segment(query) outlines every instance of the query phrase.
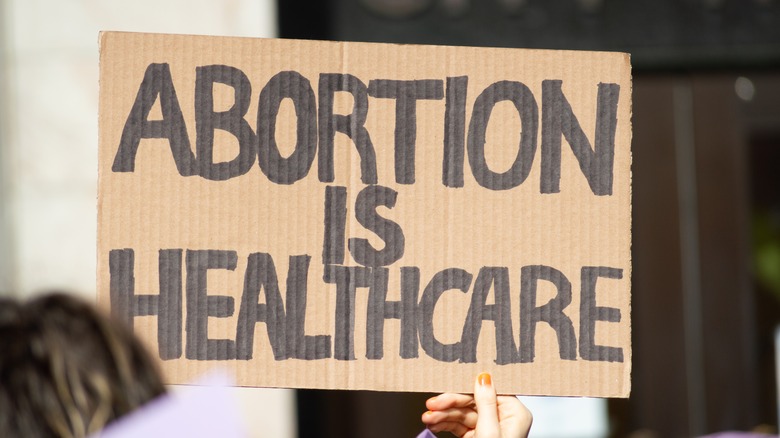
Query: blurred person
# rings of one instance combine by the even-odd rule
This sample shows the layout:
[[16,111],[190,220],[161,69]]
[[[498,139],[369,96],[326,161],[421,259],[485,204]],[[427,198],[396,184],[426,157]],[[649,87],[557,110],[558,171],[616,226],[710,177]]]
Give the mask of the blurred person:
[[426,406],[429,410],[422,415],[422,421],[431,432],[440,432],[447,431],[461,438],[527,438],[532,422],[532,416],[529,410],[514,396],[498,396],[489,373],[482,373],[476,377],[474,395],[450,393],[444,393],[426,400]]
[[96,432],[112,421],[132,411],[165,392],[157,367],[138,340],[129,329],[105,316],[91,305],[73,296],[61,293],[52,293],[24,302],[0,297],[0,436],[37,437],[83,437]]

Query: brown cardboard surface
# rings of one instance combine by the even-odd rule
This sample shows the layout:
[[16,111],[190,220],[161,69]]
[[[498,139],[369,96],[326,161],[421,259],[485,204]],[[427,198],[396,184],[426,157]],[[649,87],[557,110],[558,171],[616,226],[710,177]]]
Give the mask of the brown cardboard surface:
[[215,366],[228,369],[240,385],[402,391],[471,391],[475,375],[489,370],[502,393],[626,397],[630,392],[631,76],[628,54],[612,53],[350,43],[104,32],[100,36],[99,192],[98,201],[98,300],[133,327],[159,357],[168,383],[186,383]]

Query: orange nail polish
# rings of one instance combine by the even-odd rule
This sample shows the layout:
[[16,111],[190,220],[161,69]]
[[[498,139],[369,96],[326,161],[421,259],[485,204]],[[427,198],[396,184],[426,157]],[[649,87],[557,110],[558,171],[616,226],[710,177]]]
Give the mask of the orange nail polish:
[[488,386],[492,384],[491,379],[491,375],[488,373],[482,373],[478,375],[478,381],[481,386]]
[[427,411],[422,415],[429,416],[433,414],[433,412],[429,410]]

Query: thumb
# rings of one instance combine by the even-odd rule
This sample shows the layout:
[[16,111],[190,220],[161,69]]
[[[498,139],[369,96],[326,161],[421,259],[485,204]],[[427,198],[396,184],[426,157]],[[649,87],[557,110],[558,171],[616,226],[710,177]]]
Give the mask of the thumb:
[[487,373],[482,373],[477,376],[475,384],[474,397],[478,415],[475,436],[479,438],[500,438],[500,430],[498,416],[497,398],[495,389],[492,384],[491,374]]

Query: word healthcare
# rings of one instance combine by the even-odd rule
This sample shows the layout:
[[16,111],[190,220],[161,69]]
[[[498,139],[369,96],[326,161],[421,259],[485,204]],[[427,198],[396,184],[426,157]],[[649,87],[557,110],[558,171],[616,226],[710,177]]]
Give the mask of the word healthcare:
[[[541,123],[541,174],[539,194],[560,193],[561,142],[565,137],[594,196],[612,195],[616,118],[620,87],[611,83],[597,83],[594,147],[590,143],[563,92],[561,80],[544,80],[541,85],[541,118],[536,98],[526,85],[517,81],[496,81],[478,93],[466,130],[467,76],[417,80],[372,79],[367,83],[348,73],[320,73],[316,97],[309,79],[294,71],[281,71],[271,77],[259,93],[255,130],[245,118],[252,99],[252,85],[243,70],[225,65],[197,66],[193,92],[196,139],[194,153],[168,63],[149,64],[127,117],[112,165],[113,173],[135,172],[135,160],[146,139],[165,138],[180,176],[224,181],[247,174],[255,164],[272,184],[293,185],[307,176],[317,155],[319,182],[334,182],[334,138],[337,132],[349,137],[357,153],[363,187],[357,195],[353,211],[357,222],[383,242],[379,249],[364,238],[346,237],[348,187],[326,185],[322,261],[324,268],[323,282],[335,286],[335,329],[333,334],[305,334],[305,325],[311,254],[290,255],[284,301],[273,256],[264,252],[249,253],[234,339],[209,339],[208,318],[226,318],[237,314],[234,297],[207,295],[207,271],[237,269],[238,252],[230,250],[172,248],[158,250],[159,295],[136,294],[134,283],[135,252],[132,248],[112,249],[109,256],[111,308],[132,326],[135,316],[158,316],[158,350],[162,359],[221,360],[250,360],[253,356],[257,323],[264,323],[274,359],[356,360],[354,335],[357,290],[367,290],[366,331],[366,359],[377,360],[384,358],[384,327],[386,319],[400,319],[400,358],[418,358],[420,345],[425,354],[440,362],[476,363],[478,338],[485,320],[495,324],[496,364],[534,362],[536,324],[545,322],[556,332],[560,359],[623,362],[623,348],[596,344],[596,322],[620,323],[621,309],[596,306],[597,281],[623,279],[623,269],[604,266],[582,266],[578,272],[566,272],[544,264],[522,266],[516,273],[505,266],[483,266],[473,273],[455,266],[437,271],[423,283],[420,267],[403,266],[394,271],[400,277],[400,301],[387,300],[391,266],[402,258],[407,242],[401,224],[380,215],[377,208],[394,209],[399,191],[378,184],[376,154],[366,121],[372,99],[395,99],[395,184],[415,184],[417,104],[420,100],[444,100],[442,184],[454,190],[464,186],[464,163],[466,155],[475,182],[493,191],[515,189],[527,179],[536,155],[539,119]],[[518,110],[521,134],[516,159],[504,173],[491,170],[485,157],[486,132],[493,106],[507,100]],[[433,316],[441,296],[448,292],[472,293],[459,341],[445,344],[434,335]],[[276,144],[277,117],[283,100],[290,99],[295,109],[297,139],[293,152],[285,157]],[[214,162],[215,130],[227,131],[238,141],[238,154],[229,162]],[[214,111],[214,84],[230,86],[236,99],[227,111]],[[579,337],[566,310],[572,301],[571,275],[579,276]],[[354,102],[351,114],[335,114],[334,95],[347,92]],[[537,284],[542,281],[552,283],[557,293],[547,303],[537,304]],[[518,339],[512,315],[512,293],[519,298]],[[150,120],[151,109],[159,101],[162,119]],[[359,266],[345,265],[346,251]],[[494,304],[486,304],[492,290]]]
[[[135,295],[134,290],[134,251],[129,248],[110,252],[111,290],[112,311],[132,326],[135,316],[157,315],[159,352],[161,359],[176,359],[182,356],[182,258],[186,267],[186,293],[187,305],[185,358],[197,360],[252,360],[255,327],[258,322],[264,322],[275,360],[295,358],[309,360],[332,358],[340,360],[355,360],[354,343],[355,296],[357,288],[367,288],[366,359],[377,360],[384,358],[383,339],[385,319],[401,319],[400,357],[410,359],[419,357],[419,344],[428,356],[442,362],[476,363],[478,338],[484,321],[493,321],[495,325],[496,364],[526,363],[534,361],[536,323],[546,322],[556,331],[561,359],[576,360],[578,345],[572,321],[564,312],[572,300],[572,284],[563,273],[551,266],[537,265],[522,267],[520,275],[520,347],[516,346],[511,315],[510,274],[507,267],[482,267],[476,276],[463,269],[449,268],[436,273],[426,286],[419,301],[420,271],[415,267],[401,267],[401,301],[387,301],[389,268],[327,266],[324,281],[336,285],[335,335],[306,335],[304,331],[308,273],[311,256],[303,255],[290,257],[286,296],[283,303],[273,258],[267,253],[252,253],[249,257],[238,317],[235,339],[208,339],[208,317],[230,317],[236,312],[233,297],[207,295],[206,278],[208,269],[236,270],[237,256],[236,251],[167,249],[159,251],[160,295]],[[579,355],[583,359],[593,361],[623,362],[622,348],[594,344],[596,321],[621,322],[620,309],[596,306],[596,285],[599,278],[622,279],[622,270],[608,267],[582,267],[581,274]],[[439,298],[447,291],[468,292],[472,294],[460,341],[448,344],[438,341],[433,330],[433,315]],[[551,282],[557,290],[557,295],[544,305],[536,306],[537,284],[541,280]],[[492,288],[496,304],[485,304]],[[265,302],[258,302],[262,290]]]

